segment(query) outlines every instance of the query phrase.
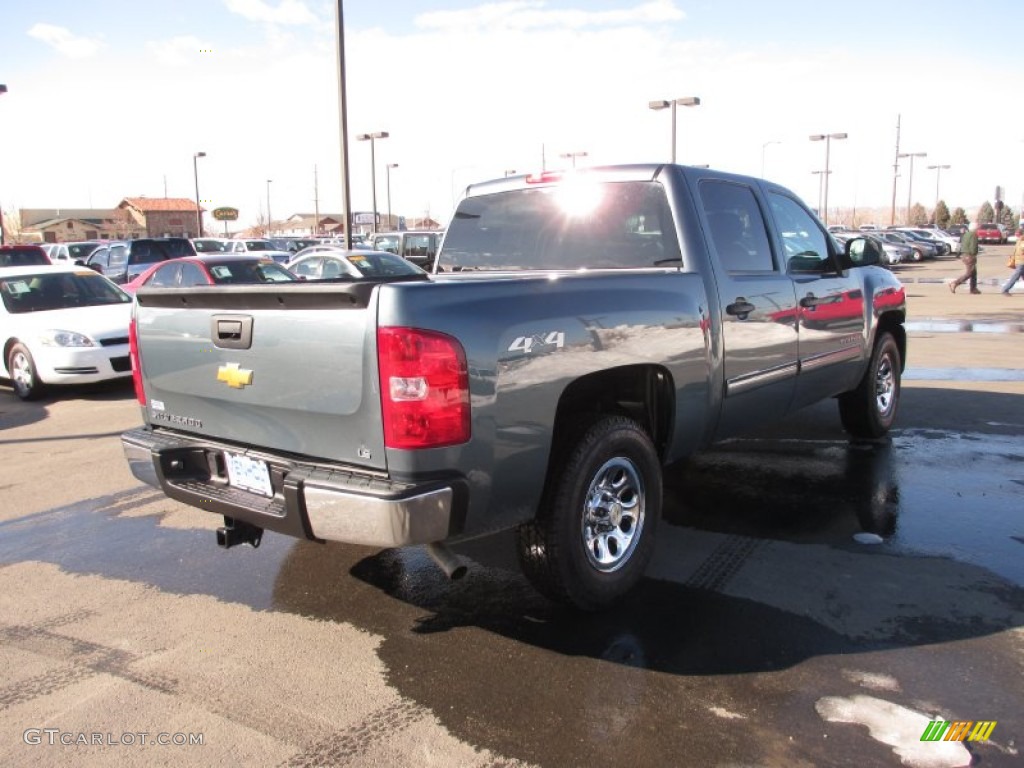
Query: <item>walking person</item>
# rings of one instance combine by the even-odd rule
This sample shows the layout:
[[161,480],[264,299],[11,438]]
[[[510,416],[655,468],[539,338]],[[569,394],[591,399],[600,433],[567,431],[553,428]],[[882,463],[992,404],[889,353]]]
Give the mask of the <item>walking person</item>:
[[965,270],[961,276],[949,284],[951,292],[955,293],[957,287],[969,281],[971,295],[981,293],[977,288],[977,258],[979,249],[977,233],[977,222],[971,222],[961,238],[961,253],[960,257],[964,264]]
[[1009,278],[1002,288],[1002,294],[1008,297],[1015,283],[1024,275],[1024,234],[1018,234],[1014,251],[1007,265],[1014,270]]

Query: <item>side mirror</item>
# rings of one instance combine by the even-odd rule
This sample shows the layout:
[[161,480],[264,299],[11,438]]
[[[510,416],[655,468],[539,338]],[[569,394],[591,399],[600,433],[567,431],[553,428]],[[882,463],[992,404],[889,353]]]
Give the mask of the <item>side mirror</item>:
[[882,251],[873,239],[866,238],[853,238],[846,243],[842,260],[844,269],[877,265],[882,262]]

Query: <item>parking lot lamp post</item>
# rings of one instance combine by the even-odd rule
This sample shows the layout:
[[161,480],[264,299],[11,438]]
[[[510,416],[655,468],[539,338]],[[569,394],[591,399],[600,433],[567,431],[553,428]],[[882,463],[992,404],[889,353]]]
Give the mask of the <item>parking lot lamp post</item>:
[[271,224],[272,220],[271,211],[270,184],[272,183],[272,179],[266,179],[267,189],[267,221],[266,236],[268,240],[272,233]]
[[824,134],[816,134],[809,137],[811,141],[819,141],[824,140],[826,143],[826,153],[824,175],[824,190],[822,208],[823,214],[822,219],[827,227],[828,221],[828,192],[830,153],[830,143],[832,139],[841,140],[848,138],[848,134],[844,132]]
[[820,217],[822,214],[822,191],[824,183],[826,183],[827,175],[831,173],[829,170],[828,172],[821,170],[816,170],[811,173],[818,176],[819,187],[818,192],[818,213]]
[[[928,170],[936,170],[936,194],[935,208],[936,210],[940,199],[940,185],[941,171],[945,169],[949,169],[952,167],[948,164],[932,165],[927,166]],[[934,208],[933,210],[933,220],[934,218]],[[939,224],[936,220],[934,223]]]
[[392,229],[392,215],[391,198],[390,175],[391,169],[399,167],[399,163],[388,163],[386,166],[387,192],[388,218],[388,230]]
[[[2,206],[0,206],[0,246],[3,246],[5,243],[5,229],[3,219],[3,215]],[[0,84],[0,95],[1,95],[7,92],[7,86],[4,84]]]
[[375,164],[375,141],[378,139],[384,139],[389,137],[389,133],[385,131],[378,131],[378,132],[358,134],[356,138],[360,141],[369,141],[371,148],[371,185],[373,212],[373,220],[372,229],[373,233],[377,233],[377,208],[376,187]]
[[573,169],[577,168],[576,167],[576,157],[586,157],[589,153],[585,151],[577,151],[575,152],[571,152],[561,153],[560,157],[564,159],[571,159]]
[[908,177],[908,201],[906,211],[906,225],[911,226],[912,185],[914,160],[915,157],[927,157],[927,152],[919,152],[917,153],[907,153],[899,154],[897,158],[910,158],[910,163]]
[[197,159],[206,156],[206,152],[197,152],[193,154],[194,173],[195,189],[197,212],[196,210],[197,237],[203,237],[202,216],[201,211],[198,180]]
[[655,100],[649,102],[649,108],[656,111],[661,109],[670,108],[671,112],[671,163],[676,164],[677,126],[677,105],[691,107],[700,105],[701,101],[699,97],[692,96],[690,97],[682,97],[670,100]]

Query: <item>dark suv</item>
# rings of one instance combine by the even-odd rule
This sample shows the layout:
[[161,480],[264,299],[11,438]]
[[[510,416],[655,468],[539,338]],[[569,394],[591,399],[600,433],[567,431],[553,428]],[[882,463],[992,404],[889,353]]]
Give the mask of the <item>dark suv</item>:
[[129,282],[147,269],[152,264],[169,259],[184,256],[195,256],[196,252],[190,240],[182,237],[169,238],[141,238],[126,242],[115,248],[101,249],[91,254],[86,264],[95,268],[115,283],[122,284]]
[[52,263],[43,248],[35,245],[5,245],[0,247],[0,267],[48,265]]

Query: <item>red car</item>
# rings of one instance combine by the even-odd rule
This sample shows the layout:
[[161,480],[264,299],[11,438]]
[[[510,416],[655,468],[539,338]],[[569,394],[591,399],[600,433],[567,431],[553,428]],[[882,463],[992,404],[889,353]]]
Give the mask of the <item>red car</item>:
[[42,247],[35,245],[5,245],[0,247],[0,267],[29,266],[48,265],[52,263],[46,252]]
[[1001,244],[1006,242],[1006,236],[1001,228],[994,224],[980,224],[977,229],[976,233],[978,238],[979,243],[988,243]]
[[141,286],[171,288],[218,284],[244,284],[297,281],[296,276],[270,258],[256,254],[238,254],[218,252],[211,252],[198,255],[168,260],[155,264],[121,288],[132,294]]

